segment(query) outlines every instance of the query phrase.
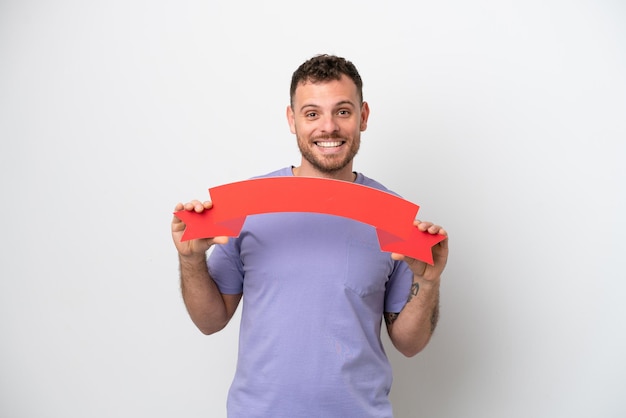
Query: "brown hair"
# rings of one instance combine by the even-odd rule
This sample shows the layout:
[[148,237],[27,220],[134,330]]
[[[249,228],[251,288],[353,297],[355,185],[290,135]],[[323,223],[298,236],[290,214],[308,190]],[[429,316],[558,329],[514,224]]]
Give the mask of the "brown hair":
[[308,81],[315,83],[333,80],[339,80],[342,75],[346,75],[355,83],[360,102],[364,101],[362,92],[363,82],[356,68],[353,63],[343,58],[332,55],[322,54],[314,57],[301,64],[292,76],[290,91],[290,97],[292,106],[296,89],[299,83],[304,83]]

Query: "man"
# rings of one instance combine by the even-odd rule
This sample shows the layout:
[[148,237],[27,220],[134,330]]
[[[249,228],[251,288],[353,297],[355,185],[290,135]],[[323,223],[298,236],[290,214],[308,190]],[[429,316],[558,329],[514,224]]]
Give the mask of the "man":
[[[225,237],[179,242],[186,225],[174,216],[171,232],[179,254],[183,298],[192,320],[203,333],[210,334],[225,328],[243,298],[237,371],[229,393],[228,412],[230,417],[292,418],[297,417],[392,417],[392,411],[388,396],[392,381],[391,368],[380,341],[381,322],[384,317],[390,339],[398,350],[407,356],[414,356],[426,346],[437,324],[440,278],[448,256],[447,237],[433,248],[434,266],[400,255],[381,252],[373,227],[348,219],[315,213],[272,213],[248,217],[239,237],[229,240]],[[291,131],[296,137],[302,157],[300,165],[276,171],[266,176],[310,176],[354,182],[389,192],[384,186],[352,170],[353,160],[359,149],[361,132],[366,130],[370,109],[362,94],[362,80],[352,62],[336,56],[319,55],[302,64],[293,74],[287,118]],[[200,212],[211,209],[211,202],[192,202],[177,205],[175,209]],[[433,234],[447,235],[441,227],[428,222],[414,221],[415,228]],[[205,253],[213,244],[217,244],[207,262]]]

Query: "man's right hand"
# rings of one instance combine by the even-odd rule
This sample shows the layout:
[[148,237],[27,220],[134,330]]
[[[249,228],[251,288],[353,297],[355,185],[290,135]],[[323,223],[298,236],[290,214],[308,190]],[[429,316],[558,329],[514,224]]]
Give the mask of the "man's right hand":
[[[186,226],[184,222],[174,215],[171,225],[172,237],[180,257],[187,258],[205,258],[206,251],[214,244],[224,244],[228,242],[228,237],[223,236],[203,239],[192,240],[181,242],[181,239]],[[193,200],[187,203],[178,203],[175,208],[176,212],[183,210],[192,211],[199,213],[212,208],[212,202],[209,201],[201,202],[197,200]]]

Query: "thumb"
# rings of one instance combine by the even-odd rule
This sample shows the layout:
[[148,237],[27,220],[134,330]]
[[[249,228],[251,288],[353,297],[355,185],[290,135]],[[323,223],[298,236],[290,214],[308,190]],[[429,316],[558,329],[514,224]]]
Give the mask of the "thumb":
[[213,238],[212,239],[212,243],[217,244],[224,244],[228,243],[229,239],[229,237],[227,236],[218,236]]
[[392,253],[391,256],[392,259],[396,261],[400,261],[405,260],[406,256],[403,255],[399,253]]

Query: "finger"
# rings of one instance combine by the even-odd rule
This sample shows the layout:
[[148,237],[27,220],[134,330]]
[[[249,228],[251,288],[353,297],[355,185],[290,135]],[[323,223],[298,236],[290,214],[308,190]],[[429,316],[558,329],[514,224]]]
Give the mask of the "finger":
[[213,238],[213,243],[218,244],[224,244],[228,243],[229,239],[229,237],[225,236],[218,236]]
[[193,200],[184,204],[184,209],[188,211],[194,211],[198,213],[199,213],[203,212],[205,208],[203,203],[198,200]]
[[212,207],[212,203],[211,201],[207,201],[201,202],[197,200],[192,201],[192,202],[194,206],[193,209],[195,212],[200,213],[211,208]]
[[432,225],[428,227],[427,232],[431,233],[432,234],[438,234],[441,229],[442,229],[441,226],[437,225]]
[[439,225],[434,224],[431,222],[420,222],[416,225],[420,231],[427,232],[431,234],[440,234],[448,236],[447,235],[447,234],[443,228]]
[[180,232],[184,230],[186,226],[182,220],[176,216],[174,214],[171,224],[171,231],[174,232]]
[[420,222],[416,225],[419,230],[424,232],[428,230],[429,228],[433,226],[433,223],[431,222]]
[[392,259],[396,261],[401,261],[405,259],[405,256],[401,254],[397,253],[392,253],[391,256]]
[[[440,234],[445,236],[446,238],[438,243],[437,245],[438,245],[444,250],[448,250],[448,238],[447,234],[445,230],[441,230],[440,233]],[[441,232],[443,231],[443,235]]]
[[[174,215],[172,219],[172,228],[174,231],[174,227],[177,226],[178,226],[183,223],[183,221],[175,215]],[[175,207],[174,211],[177,212],[178,212],[184,209],[184,205],[183,204],[179,202]]]
[[204,211],[204,205],[200,201],[194,200],[194,208],[193,208],[196,213],[200,213]]

